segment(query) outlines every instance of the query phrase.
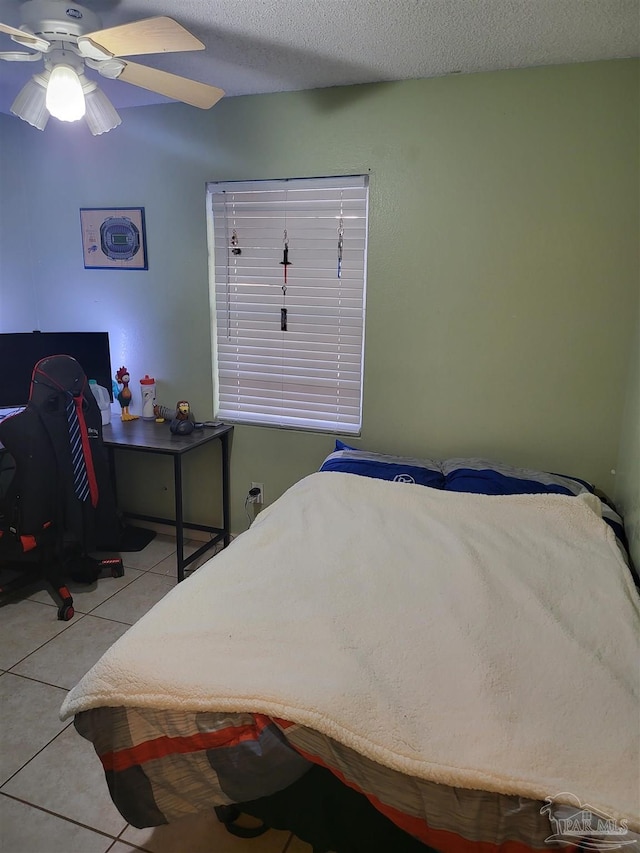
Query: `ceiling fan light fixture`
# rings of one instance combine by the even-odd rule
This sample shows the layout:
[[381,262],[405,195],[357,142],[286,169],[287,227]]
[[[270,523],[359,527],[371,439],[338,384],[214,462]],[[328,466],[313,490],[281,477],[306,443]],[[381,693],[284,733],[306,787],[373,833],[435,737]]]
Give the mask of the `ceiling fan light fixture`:
[[201,109],[209,109],[225,94],[222,89],[157,68],[128,61],[130,56],[204,50],[206,45],[172,18],[164,16],[149,17],[103,29],[98,14],[83,6],[57,0],[21,0],[21,29],[0,22],[0,31],[35,52],[18,51],[0,52],[0,61],[44,61],[44,75],[35,75],[17,96],[12,107],[12,113],[39,129],[43,130],[51,115],[63,122],[75,122],[86,116],[87,125],[93,135],[101,134],[121,125],[121,119],[109,100],[85,75],[85,67],[96,71],[103,77],[116,80]]
[[46,97],[46,106],[51,115],[62,121],[72,122],[81,119],[85,113],[85,98],[80,79],[76,71],[70,65],[58,64],[53,67],[47,88]]
[[11,112],[37,129],[44,130],[49,119],[50,114],[46,106],[46,95],[49,72],[34,74],[20,91],[11,106]]
[[95,83],[91,83],[91,88],[84,87],[86,108],[85,119],[90,131],[93,136],[100,135],[113,129],[121,124],[121,118],[109,99],[104,93]]

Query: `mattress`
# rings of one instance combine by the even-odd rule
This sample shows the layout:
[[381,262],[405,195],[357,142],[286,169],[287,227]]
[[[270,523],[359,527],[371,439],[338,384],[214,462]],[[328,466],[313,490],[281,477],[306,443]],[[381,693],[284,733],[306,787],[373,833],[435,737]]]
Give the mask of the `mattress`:
[[[640,827],[640,811],[632,788],[639,745],[632,729],[638,707],[638,594],[599,501],[591,492],[491,495],[439,491],[402,479],[389,482],[327,470],[304,479],[258,517],[250,530],[169,594],[115,644],[66,698],[62,711],[96,747],[116,806],[134,826],[151,826],[218,805],[263,797],[292,785],[315,763],[326,767],[408,833],[442,853],[491,848],[543,850],[558,833],[557,815],[586,808],[626,831]],[[563,843],[577,843],[570,831]]]
[[547,849],[553,831],[544,802],[477,790],[464,789],[433,783],[395,771],[368,759],[317,731],[294,723],[257,714],[188,713],[150,709],[100,707],[77,714],[74,721],[77,731],[94,745],[103,767],[109,790],[116,807],[129,823],[138,827],[156,826],[221,805],[251,801],[284,789],[305,774],[313,763],[327,768],[344,783],[365,795],[381,813],[410,835],[442,853],[463,853],[482,850],[521,851]]

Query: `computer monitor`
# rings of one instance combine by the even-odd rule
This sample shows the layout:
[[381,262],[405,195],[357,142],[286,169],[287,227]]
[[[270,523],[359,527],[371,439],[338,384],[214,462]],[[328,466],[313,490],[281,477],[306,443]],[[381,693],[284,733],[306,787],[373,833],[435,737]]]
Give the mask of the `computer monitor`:
[[113,401],[109,337],[107,332],[43,332],[36,331],[24,333],[0,333],[0,409],[22,406],[28,402],[32,375],[35,364],[41,359],[53,355],[69,355],[76,359],[82,368],[88,379],[94,379],[109,392],[111,401]]

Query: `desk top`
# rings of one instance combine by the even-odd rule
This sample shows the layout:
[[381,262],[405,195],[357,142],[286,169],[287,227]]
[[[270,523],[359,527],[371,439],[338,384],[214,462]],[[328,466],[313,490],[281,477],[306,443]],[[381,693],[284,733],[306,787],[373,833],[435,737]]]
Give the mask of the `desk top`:
[[204,427],[196,429],[188,435],[173,435],[169,429],[169,421],[162,423],[140,419],[124,422],[119,418],[114,418],[110,424],[103,426],[103,442],[105,446],[135,449],[135,450],[176,455],[184,453],[211,440],[220,438],[233,430],[233,426],[224,424],[214,427]]

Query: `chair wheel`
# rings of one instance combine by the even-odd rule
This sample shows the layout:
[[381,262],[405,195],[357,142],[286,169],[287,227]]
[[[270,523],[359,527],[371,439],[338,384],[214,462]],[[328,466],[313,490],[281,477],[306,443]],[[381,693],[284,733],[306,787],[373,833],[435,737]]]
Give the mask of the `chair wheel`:
[[64,621],[68,621],[72,619],[75,613],[74,608],[71,604],[63,604],[58,610],[58,620]]

